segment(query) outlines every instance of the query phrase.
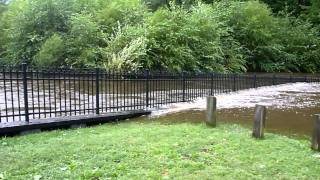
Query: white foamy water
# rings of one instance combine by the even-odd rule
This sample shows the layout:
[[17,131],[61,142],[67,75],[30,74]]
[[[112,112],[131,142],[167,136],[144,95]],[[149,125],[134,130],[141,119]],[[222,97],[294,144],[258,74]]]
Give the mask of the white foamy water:
[[[287,84],[262,87],[254,89],[243,90],[226,94],[217,95],[217,109],[234,108],[252,108],[257,104],[279,109],[297,108],[314,107],[320,105],[320,84],[312,83],[291,83]],[[206,98],[200,98],[190,103],[181,103],[171,104],[164,107],[160,109],[153,111],[152,116],[159,116],[171,113],[188,110],[205,110],[206,106]]]

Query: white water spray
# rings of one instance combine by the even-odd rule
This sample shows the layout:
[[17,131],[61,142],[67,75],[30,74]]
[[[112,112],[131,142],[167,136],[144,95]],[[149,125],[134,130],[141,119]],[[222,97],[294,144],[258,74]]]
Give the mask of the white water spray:
[[[313,107],[320,105],[319,99],[320,93],[320,84],[312,83],[291,83],[274,86],[267,86],[254,89],[241,90],[239,91],[225,94],[221,94],[216,96],[218,101],[218,109],[233,108],[250,108],[255,107],[256,104],[264,105],[268,107],[280,109],[296,108]],[[190,103],[180,103],[172,104],[165,106],[160,109],[153,111],[152,116],[159,116],[171,113],[188,110],[205,110],[206,106],[206,98],[200,98]]]

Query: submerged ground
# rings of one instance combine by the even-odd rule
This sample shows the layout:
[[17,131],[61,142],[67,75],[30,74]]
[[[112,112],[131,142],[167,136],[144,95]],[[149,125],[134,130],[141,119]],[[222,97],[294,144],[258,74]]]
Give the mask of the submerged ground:
[[[224,94],[217,95],[217,104],[219,121],[236,124],[240,124],[251,129],[253,123],[254,111],[255,104],[265,105],[267,108],[267,113],[266,130],[273,133],[299,137],[299,138],[310,137],[314,127],[315,114],[320,114],[320,83],[290,83],[274,86],[267,86],[254,89],[250,89]],[[173,123],[174,122],[180,123],[185,122],[201,123],[205,117],[206,103],[206,98],[199,98],[195,102],[171,104],[164,108],[154,111],[152,116],[157,121]],[[139,120],[143,120],[146,118],[142,118]]]
[[176,124],[161,124],[157,122],[123,122],[118,124],[107,124],[90,128],[56,131],[11,138],[0,139],[0,179],[60,179],[64,178],[73,179],[139,179],[143,178],[162,179],[201,179],[226,178],[231,179],[238,178],[243,179],[252,178],[313,179],[319,178],[320,166],[320,154],[310,150],[310,142],[303,140],[291,139],[287,137],[267,133],[265,140],[256,140],[252,138],[249,130],[236,125],[221,124],[216,128],[208,128],[202,124],[192,124],[188,123]]

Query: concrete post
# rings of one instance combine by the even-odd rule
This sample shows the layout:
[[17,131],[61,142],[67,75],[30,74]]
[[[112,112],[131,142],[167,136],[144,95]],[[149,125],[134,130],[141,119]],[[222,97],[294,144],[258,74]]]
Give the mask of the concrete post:
[[320,114],[316,114],[315,117],[316,117],[315,122],[314,131],[312,137],[312,149],[316,151],[319,151],[320,153]]
[[260,139],[264,138],[264,130],[266,118],[266,106],[256,105],[255,110],[254,123],[253,132],[252,136],[258,139]]
[[216,97],[210,96],[208,97],[207,98],[207,115],[206,124],[211,127],[216,127],[217,115],[217,101]]

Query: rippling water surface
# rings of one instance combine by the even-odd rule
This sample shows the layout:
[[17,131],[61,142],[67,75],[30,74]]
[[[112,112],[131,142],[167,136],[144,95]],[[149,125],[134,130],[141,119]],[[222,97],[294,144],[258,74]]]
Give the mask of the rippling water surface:
[[[268,108],[266,127],[268,132],[274,132],[289,135],[307,136],[311,133],[314,120],[314,114],[320,113],[320,84],[306,83],[294,83],[275,86],[263,87],[255,89],[244,90],[232,93],[219,95],[217,96],[219,121],[240,124],[251,128],[253,122],[254,108],[256,104],[264,105]],[[144,117],[143,120],[155,120],[166,123],[179,123],[183,122],[202,123],[205,117],[206,99],[202,98],[190,103],[179,103],[170,105],[154,111],[150,117]]]

